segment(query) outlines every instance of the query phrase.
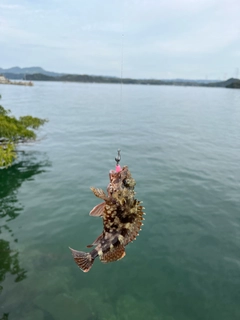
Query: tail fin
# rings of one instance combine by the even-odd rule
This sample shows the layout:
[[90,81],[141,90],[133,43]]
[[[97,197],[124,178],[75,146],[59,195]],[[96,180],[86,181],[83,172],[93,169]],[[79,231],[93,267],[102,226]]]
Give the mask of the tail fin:
[[73,257],[75,261],[79,267],[83,272],[88,272],[92,266],[94,260],[91,255],[90,253],[87,253],[75,250],[69,247],[70,251],[71,250]]

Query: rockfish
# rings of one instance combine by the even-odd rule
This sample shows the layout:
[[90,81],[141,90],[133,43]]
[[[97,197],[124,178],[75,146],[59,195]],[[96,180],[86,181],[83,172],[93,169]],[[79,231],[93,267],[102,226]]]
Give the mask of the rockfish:
[[92,208],[89,216],[98,216],[103,218],[103,233],[91,244],[86,247],[96,247],[89,253],[78,251],[71,248],[72,253],[75,261],[79,267],[84,272],[88,272],[90,269],[96,257],[99,257],[101,261],[105,263],[120,260],[125,256],[125,246],[130,242],[136,239],[136,237],[141,229],[144,212],[143,211],[144,207],[142,207],[141,202],[134,198],[135,194],[134,190],[135,182],[127,166],[125,166],[118,172],[110,170],[109,174],[110,182],[107,188],[107,194],[101,189],[91,187],[92,192],[99,198],[105,201]]

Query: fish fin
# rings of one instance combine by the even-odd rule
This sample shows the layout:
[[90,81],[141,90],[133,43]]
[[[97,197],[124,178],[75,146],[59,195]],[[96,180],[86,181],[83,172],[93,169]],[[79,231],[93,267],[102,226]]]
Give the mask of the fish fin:
[[69,247],[69,248],[71,251],[74,259],[79,268],[84,272],[88,272],[92,266],[94,259],[92,259],[92,257],[90,253],[87,253],[75,250]]
[[97,237],[95,241],[90,245],[87,245],[88,249],[89,248],[96,245],[101,241],[103,237],[103,232],[101,235]]
[[108,200],[108,196],[106,195],[102,189],[92,187],[89,189],[91,189],[95,196],[104,200]]
[[103,254],[100,258],[101,262],[105,263],[112,262],[119,260],[121,260],[126,254],[125,249],[123,245],[119,245],[111,249],[106,253]]
[[92,216],[97,216],[95,217],[99,216],[99,217],[103,215],[104,210],[105,206],[105,202],[101,203],[97,205],[90,211],[89,215]]

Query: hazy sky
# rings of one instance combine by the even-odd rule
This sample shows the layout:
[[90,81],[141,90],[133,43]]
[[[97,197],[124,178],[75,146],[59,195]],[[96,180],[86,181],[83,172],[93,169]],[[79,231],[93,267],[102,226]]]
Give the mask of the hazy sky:
[[47,70],[59,72],[84,74],[120,76],[122,56],[123,51],[123,77],[142,78],[174,78],[223,79],[240,75],[240,0],[68,0],[0,0],[0,67],[5,68],[16,66],[24,67],[35,66],[40,66]]

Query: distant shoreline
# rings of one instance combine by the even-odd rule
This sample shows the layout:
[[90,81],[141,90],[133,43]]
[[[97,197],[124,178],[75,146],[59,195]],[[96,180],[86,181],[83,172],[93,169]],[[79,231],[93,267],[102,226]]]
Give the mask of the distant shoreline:
[[4,76],[9,79],[15,80],[38,81],[68,82],[91,83],[122,84],[152,85],[158,85],[179,86],[210,87],[214,87],[231,88],[240,89],[240,79],[231,78],[225,81],[184,80],[184,79],[165,80],[151,79],[141,79],[123,78],[123,79],[116,77],[102,76],[82,75],[66,74],[52,75],[48,75],[43,73],[25,74],[17,73],[19,74],[11,73],[3,73]]
[[232,78],[225,81],[214,82],[206,83],[196,81],[184,80],[170,80],[144,79],[137,79],[125,78],[121,79],[121,78],[99,76],[81,75],[70,75],[54,76],[50,76],[42,74],[26,74],[26,80],[35,81],[52,81],[69,82],[92,83],[97,83],[120,84],[127,84],[150,85],[159,85],[190,86],[213,87],[235,88],[240,90],[240,80]]

